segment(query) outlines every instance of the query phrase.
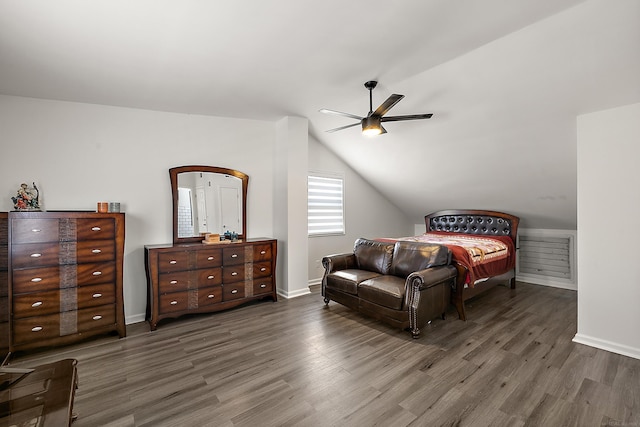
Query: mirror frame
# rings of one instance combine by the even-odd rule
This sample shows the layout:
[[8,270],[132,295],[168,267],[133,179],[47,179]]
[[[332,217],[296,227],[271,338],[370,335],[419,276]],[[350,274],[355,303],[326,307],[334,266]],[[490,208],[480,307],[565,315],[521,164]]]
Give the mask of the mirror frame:
[[231,169],[219,167],[199,165],[191,165],[189,166],[182,166],[169,169],[171,185],[173,210],[173,244],[201,242],[203,238],[202,235],[190,237],[178,237],[178,174],[186,172],[204,172],[217,173],[229,175],[242,179],[242,233],[238,234],[238,238],[244,240],[247,234],[246,223],[246,201],[249,176],[239,171]]

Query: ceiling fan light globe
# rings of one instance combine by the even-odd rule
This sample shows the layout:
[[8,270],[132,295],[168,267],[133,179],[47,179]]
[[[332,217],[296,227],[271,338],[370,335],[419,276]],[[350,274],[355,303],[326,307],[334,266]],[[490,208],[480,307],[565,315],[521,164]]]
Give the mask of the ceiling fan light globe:
[[362,131],[363,135],[368,136],[374,136],[382,134],[382,129],[379,118],[371,117],[367,117],[362,120]]

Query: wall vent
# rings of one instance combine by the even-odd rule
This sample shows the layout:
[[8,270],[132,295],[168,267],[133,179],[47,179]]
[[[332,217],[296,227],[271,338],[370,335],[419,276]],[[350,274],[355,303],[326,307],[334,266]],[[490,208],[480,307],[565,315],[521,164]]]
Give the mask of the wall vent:
[[575,231],[563,230],[529,229],[519,229],[518,234],[518,252],[516,272],[517,280],[525,282],[569,289],[577,289],[575,261]]

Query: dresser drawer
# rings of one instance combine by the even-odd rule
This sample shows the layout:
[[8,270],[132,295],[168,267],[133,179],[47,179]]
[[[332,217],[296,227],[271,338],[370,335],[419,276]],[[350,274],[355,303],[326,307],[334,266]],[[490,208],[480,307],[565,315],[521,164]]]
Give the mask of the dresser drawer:
[[158,270],[160,273],[167,272],[182,271],[190,269],[189,262],[189,256],[188,252],[184,251],[178,251],[174,252],[158,253]]
[[95,263],[75,265],[66,265],[51,267],[21,269],[13,271],[13,281],[12,285],[14,294],[31,293],[47,290],[105,283],[114,284],[116,273],[115,265],[112,261],[105,263]]
[[222,268],[223,276],[223,282],[224,284],[232,282],[244,281],[245,277],[245,267],[244,263],[239,265],[226,266]]
[[197,268],[218,267],[222,265],[222,249],[218,248],[211,248],[213,249],[198,250],[196,254],[196,258]]
[[[8,297],[0,297],[0,323],[9,321],[9,308]],[[2,344],[0,344],[0,348],[3,348]]]
[[96,262],[111,261],[115,259],[115,242],[112,240],[93,240],[89,241],[81,241],[76,243],[76,262],[79,263]]
[[245,298],[244,286],[244,282],[240,283],[230,284],[224,284],[223,289],[223,301],[227,301],[236,299]]
[[158,284],[159,288],[159,292],[162,294],[167,293],[180,291],[188,289],[189,285],[189,271],[179,271],[175,272],[159,274]]
[[268,262],[253,263],[253,277],[255,278],[271,276],[272,272],[271,263],[270,261]]
[[270,260],[272,257],[272,244],[259,244],[253,246],[253,261],[256,262]]
[[109,304],[77,310],[77,332],[86,332],[97,328],[110,326],[116,323],[115,304]]
[[261,278],[253,281],[253,294],[258,295],[268,293],[272,293],[273,289],[273,283],[271,277],[267,277],[265,278]]
[[241,264],[245,262],[245,250],[244,246],[236,246],[232,247],[222,248],[223,264],[225,266],[230,265]]
[[68,241],[115,239],[115,221],[111,218],[87,218],[81,219],[61,218],[14,218],[11,222],[12,241],[14,244],[44,242],[68,242]]
[[[14,295],[13,299],[13,315],[15,319],[45,315],[60,312],[60,290],[53,290],[31,294]],[[71,290],[75,297],[75,289],[71,289]]]
[[61,245],[57,242],[55,243],[32,243],[12,245],[11,250],[13,268],[33,267],[59,265],[60,263],[60,255]]
[[[77,286],[92,285],[102,283],[109,283],[113,284],[115,282],[116,274],[116,265],[112,262],[106,262],[104,263],[78,264],[76,267],[76,280]],[[60,271],[64,271],[63,267]]]
[[198,288],[207,287],[215,285],[220,285],[222,282],[222,268],[218,267],[210,268],[198,270]]
[[59,221],[57,218],[53,219],[43,219],[17,218],[11,221],[11,239],[13,243],[58,242],[60,241],[59,230]]
[[112,241],[115,237],[115,220],[111,218],[80,218],[75,220],[76,224],[76,236],[75,240],[81,241],[86,240],[102,240],[107,239]]
[[101,305],[114,304],[116,300],[116,295],[114,285],[109,283],[86,286],[76,288],[77,296],[77,305],[78,309],[82,309]]
[[183,311],[187,310],[188,306],[189,298],[189,291],[184,291],[182,292],[176,292],[168,294],[163,294],[159,296],[159,313],[169,313],[179,311]]
[[15,319],[12,323],[12,344],[17,345],[47,339],[56,338],[60,336],[60,314],[50,314],[50,315],[20,319]]
[[198,307],[206,306],[221,302],[223,298],[223,291],[222,286],[213,286],[215,287],[210,287],[198,289]]

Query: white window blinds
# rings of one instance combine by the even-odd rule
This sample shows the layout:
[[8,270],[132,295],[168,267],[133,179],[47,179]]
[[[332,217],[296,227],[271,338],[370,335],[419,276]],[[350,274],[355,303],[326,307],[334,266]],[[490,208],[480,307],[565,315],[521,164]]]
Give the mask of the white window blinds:
[[308,175],[308,235],[313,236],[345,234],[344,218],[343,189],[343,179],[341,178],[313,175]]

